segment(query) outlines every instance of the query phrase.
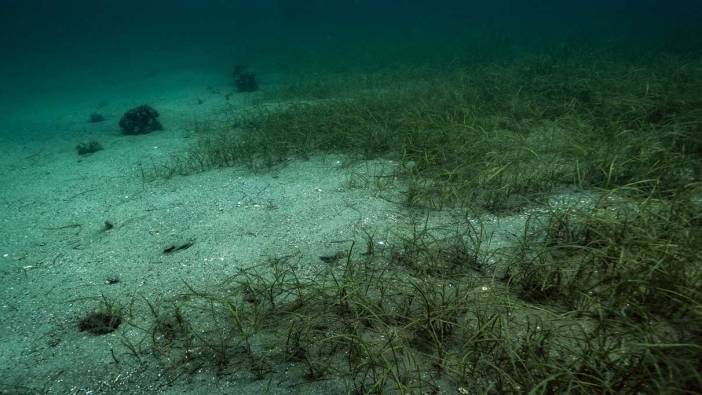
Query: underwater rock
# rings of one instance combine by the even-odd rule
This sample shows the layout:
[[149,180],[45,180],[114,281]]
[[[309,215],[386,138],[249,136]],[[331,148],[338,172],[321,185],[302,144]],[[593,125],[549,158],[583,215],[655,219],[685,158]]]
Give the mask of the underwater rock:
[[119,125],[124,134],[131,135],[145,134],[164,129],[158,120],[159,114],[155,109],[148,105],[141,105],[126,112],[119,121]]
[[81,156],[92,154],[101,150],[103,150],[103,148],[99,142],[95,141],[89,141],[87,142],[79,143],[76,147],[77,153]]
[[90,115],[89,122],[92,123],[99,123],[105,121],[105,117],[101,114],[99,113],[93,113]]
[[233,76],[235,80],[236,88],[238,92],[253,92],[258,90],[258,84],[255,73],[246,70],[246,67],[242,65],[236,65],[233,72]]
[[236,81],[236,87],[238,92],[253,92],[258,90],[258,85],[255,74],[251,72],[242,73]]
[[105,220],[104,223],[102,230],[104,232],[108,231],[114,228],[114,224],[110,221],[109,220]]

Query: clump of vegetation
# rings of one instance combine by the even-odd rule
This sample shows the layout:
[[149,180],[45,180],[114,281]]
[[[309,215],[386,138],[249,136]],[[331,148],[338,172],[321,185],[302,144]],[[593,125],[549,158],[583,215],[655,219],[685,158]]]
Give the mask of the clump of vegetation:
[[240,65],[236,65],[234,69],[233,74],[235,85],[237,92],[253,92],[258,90],[258,82],[256,78],[256,74],[248,70],[247,70],[246,66]]
[[[428,219],[399,229],[385,249],[374,248],[372,233],[337,254],[321,256],[325,264],[315,267],[296,255],[275,258],[241,271],[211,288],[188,285],[180,296],[149,305],[153,316],[142,326],[144,349],[133,352],[138,358],[151,351],[173,375],[205,368],[220,372],[246,370],[254,380],[282,370],[302,384],[322,380],[338,384],[339,392],[418,393],[441,391],[467,393],[690,393],[702,388],[702,258],[697,249],[702,242],[701,193],[702,114],[697,93],[702,89],[702,73],[696,63],[667,61],[651,64],[610,63],[595,59],[555,58],[544,56],[505,65],[468,64],[448,69],[426,69],[310,81],[285,88],[285,100],[235,115],[231,122],[202,131],[188,155],[155,170],[169,176],[234,165],[263,170],[282,165],[290,158],[305,159],[319,153],[343,153],[356,160],[384,159],[397,164],[393,173],[379,172],[377,182],[351,177],[349,184],[370,186],[381,191],[400,189],[409,212],[447,208],[463,214],[452,226],[430,226]],[[528,218],[522,233],[494,249],[480,217],[521,213]],[[574,191],[586,193],[589,199],[576,205],[549,204],[555,194]]]
[[105,117],[102,114],[98,113],[91,113],[89,118],[89,122],[92,123],[98,123],[103,122],[105,121]]
[[99,151],[103,150],[102,144],[96,141],[93,140],[85,142],[79,143],[76,148],[78,155],[83,156],[89,155]]
[[[153,318],[134,327],[143,328],[143,349],[137,356],[152,352],[175,377],[185,372],[209,368],[212,372],[247,371],[253,381],[284,370],[296,386],[323,380],[335,382],[339,389],[364,393],[444,391],[582,393],[683,393],[702,386],[702,330],[702,284],[696,247],[702,233],[699,223],[688,229],[685,221],[698,214],[688,202],[675,208],[654,202],[622,205],[606,214],[599,205],[579,212],[554,211],[528,223],[515,246],[496,255],[485,243],[487,235],[467,217],[450,226],[431,227],[420,221],[385,250],[349,246],[344,258],[311,271],[298,255],[271,258],[263,264],[247,268],[207,290],[188,285],[178,297],[149,304]],[[494,278],[495,258],[510,266],[508,277]],[[366,246],[374,244],[369,234]],[[569,263],[555,265],[561,258]]]
[[520,292],[527,299],[537,301],[552,299],[567,301],[570,307],[627,316],[633,319],[643,319],[652,314],[659,317],[673,315],[678,305],[683,311],[689,300],[695,300],[702,284],[699,266],[690,262],[697,259],[696,246],[702,237],[698,222],[700,218],[699,204],[679,200],[673,201],[651,199],[641,202],[623,200],[618,203],[600,202],[594,208],[586,210],[566,209],[549,213],[546,224],[531,225],[531,232],[524,237],[517,253],[513,257],[515,267],[519,268],[513,280],[520,285]]
[[[307,158],[320,152],[344,153],[358,159],[386,158],[400,162],[397,177],[406,190],[406,203],[411,206],[472,206],[498,213],[513,212],[542,201],[553,192],[572,186],[585,189],[621,187],[635,183],[641,193],[672,191],[694,180],[700,169],[700,116],[694,92],[702,88],[702,74],[689,67],[674,68],[667,64],[651,65],[633,72],[627,64],[604,64],[595,59],[580,59],[582,66],[574,67],[571,61],[544,56],[509,65],[469,65],[448,69],[405,70],[403,74],[378,73],[350,78],[297,83],[286,91],[286,97],[307,99],[306,88],[324,84],[333,92],[343,92],[343,97],[316,97],[324,100],[288,102],[253,109],[237,115],[228,125],[203,134],[187,156],[165,165],[169,174],[187,174],[215,167],[243,165],[258,169],[276,166],[292,157]],[[603,69],[596,75],[589,71],[593,68]]]
[[78,320],[78,329],[82,332],[87,332],[96,335],[103,335],[116,331],[122,323],[124,319],[122,308],[118,305],[103,298],[103,305],[102,307],[85,315]]
[[159,114],[155,109],[148,105],[141,105],[126,112],[119,121],[119,125],[124,134],[131,135],[145,134],[164,129],[158,119]]

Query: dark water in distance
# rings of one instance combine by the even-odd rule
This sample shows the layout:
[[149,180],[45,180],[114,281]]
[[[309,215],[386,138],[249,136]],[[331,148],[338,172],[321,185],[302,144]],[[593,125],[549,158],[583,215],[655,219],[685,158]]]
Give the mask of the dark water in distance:
[[469,58],[479,61],[507,60],[531,51],[585,47],[616,55],[694,52],[702,48],[702,3],[698,0],[676,1],[635,0],[556,1],[552,0],[519,1],[399,0],[258,0],[254,1],[200,0],[139,1],[129,0],[0,0],[0,46],[3,60],[0,64],[0,82],[4,88],[0,103],[12,101],[8,92],[15,97],[40,92],[65,90],[133,78],[137,74],[154,70],[193,66],[226,68],[237,62],[252,64],[262,71],[277,72],[306,67],[306,63],[324,63],[324,58],[333,58],[349,67],[378,67],[401,55],[424,57],[420,50],[454,52],[457,59]]
[[110,52],[109,48],[122,49],[126,46],[161,46],[173,48],[203,45],[207,46],[240,40],[277,39],[287,41],[307,35],[364,34],[373,33],[434,34],[442,32],[460,33],[478,29],[493,29],[507,35],[542,34],[546,33],[568,37],[585,35],[595,41],[616,39],[645,40],[656,35],[660,43],[675,46],[695,45],[700,42],[698,25],[702,16],[702,4],[698,1],[615,0],[571,1],[538,0],[532,1],[500,0],[493,1],[363,0],[278,0],[236,1],[216,0],[128,1],[106,0],[89,1],[33,0],[2,0],[0,7],[3,48],[13,54],[61,49],[89,49]]

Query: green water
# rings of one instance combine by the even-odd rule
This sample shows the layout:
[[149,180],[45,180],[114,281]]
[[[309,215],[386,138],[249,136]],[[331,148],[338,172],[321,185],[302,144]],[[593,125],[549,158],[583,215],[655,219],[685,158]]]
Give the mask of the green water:
[[5,1],[0,4],[0,184],[0,394],[46,394],[459,393],[696,393],[702,385],[702,279],[700,254],[702,186],[702,6],[694,1],[410,1],[372,0],[152,1]]

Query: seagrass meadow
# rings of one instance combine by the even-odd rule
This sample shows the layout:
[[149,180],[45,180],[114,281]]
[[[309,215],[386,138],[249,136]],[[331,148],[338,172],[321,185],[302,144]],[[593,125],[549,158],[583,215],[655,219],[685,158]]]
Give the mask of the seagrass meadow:
[[0,394],[701,394],[702,390],[702,58],[701,6],[693,2],[517,2],[340,1],[336,2],[275,0],[222,2],[181,0],[174,2],[72,2],[73,7],[29,1],[0,4],[0,39],[10,60],[0,65],[0,144],[0,237]]
[[[242,113],[231,113],[223,124],[199,124],[197,141],[186,155],[155,169],[152,177],[174,177],[233,165],[264,173],[293,160],[306,160],[316,155],[343,154],[347,173],[344,187],[361,189],[405,208],[411,221],[390,231],[392,242],[379,243],[371,228],[339,247],[339,254],[321,258],[329,264],[310,273],[295,254],[272,257],[239,272],[208,290],[188,286],[162,309],[153,306],[148,345],[175,372],[207,366],[217,370],[244,363],[261,380],[288,361],[294,373],[308,381],[329,380],[344,382],[343,390],[359,393],[428,393],[445,391],[463,393],[695,393],[701,386],[700,289],[700,149],[702,142],[702,69],[698,60],[669,58],[648,64],[619,62],[578,54],[564,59],[544,54],[505,64],[469,64],[318,77],[291,83]],[[521,217],[521,229],[497,244],[487,222]],[[193,324],[203,316],[218,317],[215,326]],[[392,167],[360,165],[390,160]]]

